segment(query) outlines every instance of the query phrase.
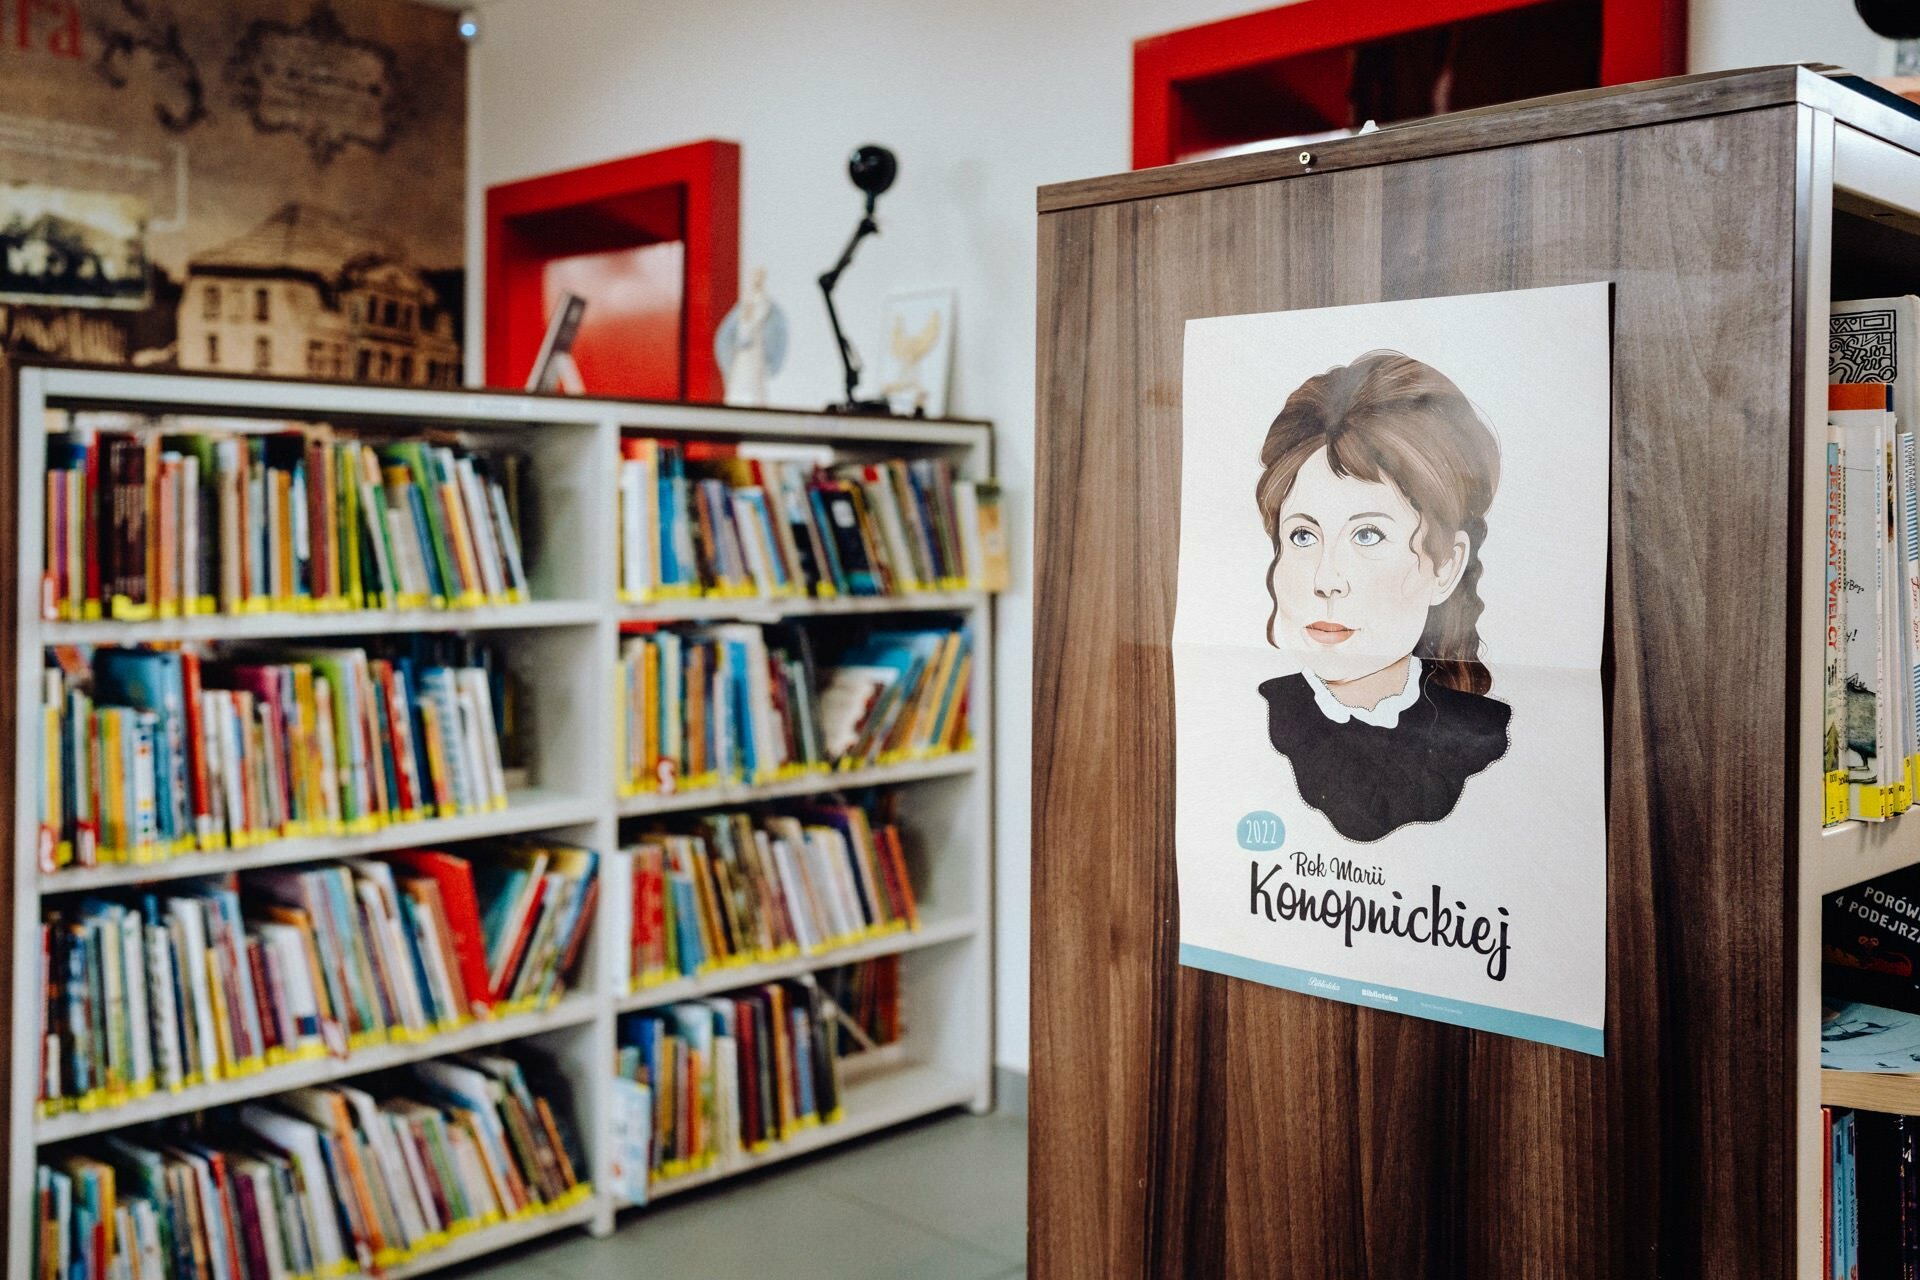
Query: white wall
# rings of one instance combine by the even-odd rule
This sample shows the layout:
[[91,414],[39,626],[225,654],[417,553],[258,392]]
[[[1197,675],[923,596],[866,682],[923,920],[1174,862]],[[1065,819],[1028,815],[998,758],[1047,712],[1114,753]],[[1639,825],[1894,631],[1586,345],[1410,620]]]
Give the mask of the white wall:
[[[743,144],[742,267],[768,266],[771,292],[787,308],[793,338],[786,368],[772,383],[775,404],[819,407],[839,397],[839,368],[813,277],[833,262],[859,214],[858,195],[844,176],[845,155],[860,142],[882,142],[901,156],[901,178],[880,204],[883,235],[866,243],[835,296],[857,346],[876,358],[880,300],[893,289],[954,285],[960,293],[951,411],[997,420],[1000,472],[1012,504],[1016,584],[1002,601],[998,681],[998,1060],[1024,1070],[1028,1059],[1028,869],[1033,380],[1035,341],[1035,186],[1124,169],[1128,163],[1132,39],[1258,7],[1254,0],[955,0],[916,8],[875,0],[809,5],[686,0],[490,0],[475,50],[470,182],[471,347],[478,352],[483,190],[491,184],[714,136]],[[1693,64],[1697,70],[1817,58],[1880,73],[1891,66],[1891,46],[1868,34],[1845,0],[1701,0],[1692,17]]]

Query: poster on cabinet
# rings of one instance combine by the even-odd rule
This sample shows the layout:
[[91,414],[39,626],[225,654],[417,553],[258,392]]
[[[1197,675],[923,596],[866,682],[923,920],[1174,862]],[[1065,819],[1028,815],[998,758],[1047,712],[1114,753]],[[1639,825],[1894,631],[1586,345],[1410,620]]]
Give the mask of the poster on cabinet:
[[1190,320],[1185,332],[1179,579],[1172,649],[1176,696],[1176,827],[1181,963],[1297,992],[1597,1054],[1604,1053],[1606,881],[1602,691],[1610,447],[1610,285],[1594,284]]

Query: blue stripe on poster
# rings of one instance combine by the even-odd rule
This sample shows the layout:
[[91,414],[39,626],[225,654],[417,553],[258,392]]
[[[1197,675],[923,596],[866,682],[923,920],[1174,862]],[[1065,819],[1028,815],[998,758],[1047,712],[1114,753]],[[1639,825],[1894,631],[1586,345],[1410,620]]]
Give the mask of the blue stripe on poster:
[[1552,1045],[1596,1056],[1604,1056],[1604,1033],[1601,1028],[1316,973],[1183,943],[1178,953],[1182,965],[1362,1007],[1377,1008],[1444,1023]]

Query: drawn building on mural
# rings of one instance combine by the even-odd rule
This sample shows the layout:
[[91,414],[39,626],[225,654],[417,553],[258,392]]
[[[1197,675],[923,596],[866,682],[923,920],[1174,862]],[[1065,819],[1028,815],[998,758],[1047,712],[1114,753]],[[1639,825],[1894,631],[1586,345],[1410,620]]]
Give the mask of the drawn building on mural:
[[191,257],[178,308],[178,364],[180,369],[336,379],[415,386],[458,386],[461,354],[452,315],[420,270],[343,219],[311,206],[290,202],[248,233]]

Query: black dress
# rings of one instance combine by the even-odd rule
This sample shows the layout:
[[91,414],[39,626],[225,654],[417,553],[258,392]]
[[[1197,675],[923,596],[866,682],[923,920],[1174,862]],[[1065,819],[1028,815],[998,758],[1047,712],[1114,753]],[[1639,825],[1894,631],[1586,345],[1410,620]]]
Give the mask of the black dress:
[[1269,707],[1269,734],[1274,748],[1290,759],[1303,800],[1326,817],[1341,835],[1352,841],[1372,842],[1408,824],[1438,822],[1451,813],[1467,780],[1507,753],[1511,707],[1491,697],[1461,692],[1435,682],[1433,666],[1422,668],[1419,699],[1400,713],[1396,728],[1377,727],[1354,719],[1338,724],[1320,710],[1306,677],[1297,674],[1267,680],[1258,687]]

